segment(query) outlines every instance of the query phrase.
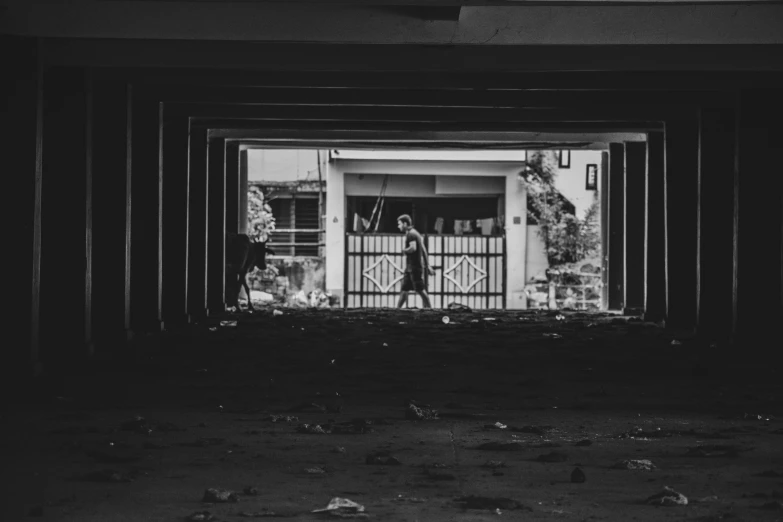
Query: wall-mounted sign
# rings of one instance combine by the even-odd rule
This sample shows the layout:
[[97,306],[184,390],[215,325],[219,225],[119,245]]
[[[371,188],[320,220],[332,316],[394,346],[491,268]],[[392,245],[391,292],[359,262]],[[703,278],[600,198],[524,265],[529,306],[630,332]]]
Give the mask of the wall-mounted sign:
[[597,179],[598,172],[596,164],[587,164],[586,167],[586,179],[585,190],[597,190],[598,178]]

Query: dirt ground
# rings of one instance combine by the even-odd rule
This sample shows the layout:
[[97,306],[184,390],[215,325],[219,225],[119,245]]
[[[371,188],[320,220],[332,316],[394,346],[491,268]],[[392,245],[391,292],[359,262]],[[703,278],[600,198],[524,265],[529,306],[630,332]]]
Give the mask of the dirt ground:
[[[2,488],[0,520],[131,521],[232,520],[278,516],[296,520],[332,519],[336,516],[394,521],[487,520],[780,520],[783,516],[783,418],[780,377],[771,362],[706,344],[637,319],[607,314],[356,310],[284,310],[280,316],[265,308],[254,313],[227,314],[180,330],[135,339],[132,354],[116,362],[98,362],[40,384],[35,395],[5,398],[0,437]],[[688,497],[687,505],[652,505],[646,500],[667,486]],[[313,513],[337,496],[364,505],[364,512]],[[208,487],[233,491],[232,502],[203,502]],[[653,470],[615,468],[629,460],[650,460]],[[571,482],[575,467],[583,471],[584,482]]]

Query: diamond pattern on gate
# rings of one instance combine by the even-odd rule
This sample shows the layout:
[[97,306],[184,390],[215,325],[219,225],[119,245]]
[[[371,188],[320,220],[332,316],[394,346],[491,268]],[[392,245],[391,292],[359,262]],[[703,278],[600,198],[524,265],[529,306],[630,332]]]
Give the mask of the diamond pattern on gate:
[[[452,266],[444,271],[444,278],[450,281],[463,293],[467,293],[477,284],[488,277],[487,272],[478,266],[466,255],[462,255]],[[464,263],[466,263],[473,267],[480,276],[473,280],[467,287],[463,287],[455,278],[450,275],[450,273],[460,267]]]
[[[374,284],[381,292],[386,293],[395,285],[404,278],[404,270],[394,263],[388,255],[384,254],[383,256],[370,266],[364,269],[362,273],[362,276]],[[395,279],[385,287],[384,287],[369,273],[382,264],[381,263],[385,260],[388,266],[401,273],[401,275]]]

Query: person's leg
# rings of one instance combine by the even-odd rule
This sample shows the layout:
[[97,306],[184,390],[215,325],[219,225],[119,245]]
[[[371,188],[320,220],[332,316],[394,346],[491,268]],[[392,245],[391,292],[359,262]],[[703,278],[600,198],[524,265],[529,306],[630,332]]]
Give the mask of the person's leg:
[[418,292],[422,299],[423,304],[423,308],[432,308],[428,294],[425,290],[421,290],[423,291]]
[[399,309],[403,307],[403,305],[407,305],[408,291],[404,290],[402,290],[399,296],[397,307]]

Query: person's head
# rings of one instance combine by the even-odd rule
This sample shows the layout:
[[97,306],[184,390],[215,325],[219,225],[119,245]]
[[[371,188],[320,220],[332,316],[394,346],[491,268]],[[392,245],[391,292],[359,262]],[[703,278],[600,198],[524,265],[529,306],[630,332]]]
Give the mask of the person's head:
[[405,213],[397,218],[397,223],[399,231],[406,231],[412,227],[412,220],[410,216]]

